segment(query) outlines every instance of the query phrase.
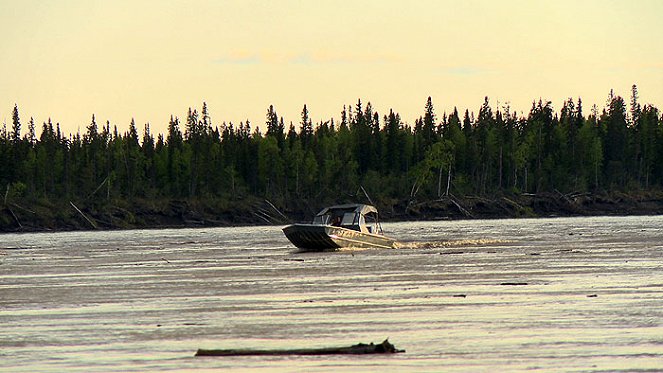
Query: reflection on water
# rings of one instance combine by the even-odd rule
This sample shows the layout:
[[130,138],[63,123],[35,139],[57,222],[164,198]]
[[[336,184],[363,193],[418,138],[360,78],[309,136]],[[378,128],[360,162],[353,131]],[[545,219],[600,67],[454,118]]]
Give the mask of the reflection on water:
[[[661,370],[663,355],[663,217],[606,217],[523,220],[459,221],[384,224],[385,232],[401,242],[395,250],[357,250],[322,253],[300,253],[285,239],[279,227],[271,227],[24,234],[0,235],[0,369],[12,372],[214,370],[222,369],[320,371],[373,371],[384,368],[401,371],[441,371],[546,370],[550,371]],[[192,358],[197,348],[253,348],[260,349],[322,347],[381,341],[387,338],[408,353],[389,356],[344,356]]]

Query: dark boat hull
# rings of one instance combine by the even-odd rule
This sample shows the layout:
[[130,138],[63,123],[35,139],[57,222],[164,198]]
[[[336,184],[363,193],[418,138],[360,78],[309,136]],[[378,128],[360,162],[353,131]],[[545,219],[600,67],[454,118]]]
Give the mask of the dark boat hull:
[[380,235],[361,232],[341,227],[324,225],[302,224],[295,224],[282,228],[285,235],[295,246],[303,250],[312,251],[318,251],[333,250],[341,248],[393,248],[394,240],[390,238]]

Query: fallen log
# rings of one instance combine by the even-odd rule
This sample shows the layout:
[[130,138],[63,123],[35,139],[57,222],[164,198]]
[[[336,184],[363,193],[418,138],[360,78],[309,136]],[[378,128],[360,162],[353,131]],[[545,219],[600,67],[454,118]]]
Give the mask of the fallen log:
[[275,210],[279,215],[285,219],[285,222],[291,222],[291,219],[286,216],[269,201],[270,200],[265,199],[265,202]]
[[447,196],[449,199],[466,217],[473,218],[472,214],[466,209],[458,202],[457,202],[453,196]]
[[70,201],[70,205],[91,225],[94,229],[98,229],[97,225],[80,210],[72,201]]
[[372,343],[368,344],[361,343],[347,347],[316,348],[308,349],[272,350],[257,350],[235,349],[199,349],[194,356],[276,356],[299,355],[351,355],[374,354],[381,354],[402,353],[406,350],[399,350],[386,339],[386,340],[379,344]]
[[20,221],[14,212],[7,206],[5,206],[6,209],[10,214],[11,215],[18,226],[18,227],[22,229],[23,227]]

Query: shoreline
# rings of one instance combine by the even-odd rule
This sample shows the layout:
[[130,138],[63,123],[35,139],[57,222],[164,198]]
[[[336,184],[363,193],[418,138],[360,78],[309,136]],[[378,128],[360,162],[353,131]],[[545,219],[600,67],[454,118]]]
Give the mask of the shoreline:
[[[0,233],[23,233],[109,230],[166,229],[276,225],[286,225],[294,222],[309,221],[318,210],[328,204],[319,206],[305,203],[280,209],[265,199],[247,198],[242,200],[228,201],[174,200],[96,201],[92,203],[66,203],[55,204],[48,201],[39,201],[31,203],[7,203],[0,210]],[[439,199],[423,201],[400,201],[390,204],[380,201],[376,204],[383,222],[531,218],[599,216],[634,216],[663,215],[663,192],[618,193],[578,193],[564,194],[552,193],[501,195],[491,198],[476,196],[443,196]]]

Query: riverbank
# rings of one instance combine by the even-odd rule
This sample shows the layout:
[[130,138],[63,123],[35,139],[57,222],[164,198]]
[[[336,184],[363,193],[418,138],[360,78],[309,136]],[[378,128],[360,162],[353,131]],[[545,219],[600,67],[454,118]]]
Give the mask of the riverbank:
[[663,214],[663,193],[657,192],[645,192],[629,194],[615,192],[598,194],[590,193],[577,193],[563,194],[558,192],[554,193],[509,195],[497,196],[492,198],[469,196],[458,198],[451,196],[446,196],[438,200],[412,204],[408,209],[408,216],[424,220],[439,219],[476,219],[519,218],[589,216],[618,216],[641,215],[658,215]]
[[[0,232],[17,232],[133,229],[220,226],[237,226],[275,224],[285,224],[296,221],[307,221],[326,204],[302,201],[288,206],[277,206],[268,200],[256,198],[246,198],[235,200],[161,200],[140,199],[129,201],[106,200],[87,202],[63,201],[55,202],[46,200],[11,202],[5,203],[0,212]],[[444,196],[440,199],[423,201],[375,201],[384,221],[445,220],[474,219],[525,218],[560,216],[643,215],[663,215],[663,192],[642,192],[630,194],[612,192],[608,193],[556,193],[503,195],[491,197],[465,196]]]

